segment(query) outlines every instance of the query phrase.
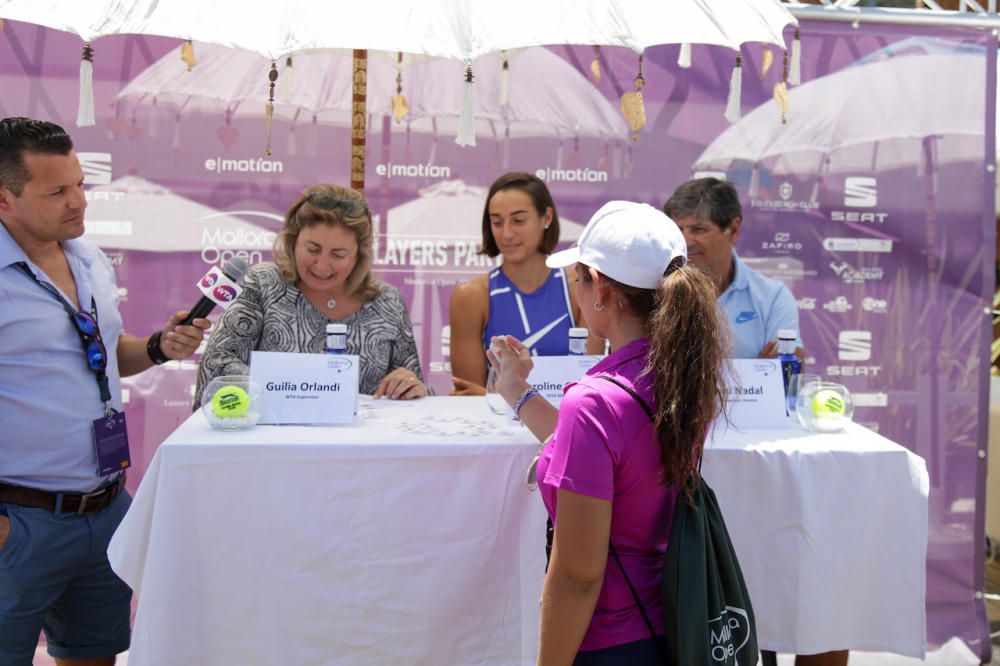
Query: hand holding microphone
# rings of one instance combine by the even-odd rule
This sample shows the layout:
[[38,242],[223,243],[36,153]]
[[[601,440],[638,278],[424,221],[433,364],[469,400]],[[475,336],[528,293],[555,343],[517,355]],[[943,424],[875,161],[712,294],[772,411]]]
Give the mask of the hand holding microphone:
[[240,291],[238,284],[249,268],[247,261],[235,256],[225,264],[222,270],[213,267],[199,280],[198,287],[203,295],[189,311],[177,311],[170,317],[162,330],[152,334],[147,343],[147,355],[157,366],[167,361],[186,358],[196,352],[204,337],[204,333],[212,323],[205,318],[218,304],[225,308],[236,299]]

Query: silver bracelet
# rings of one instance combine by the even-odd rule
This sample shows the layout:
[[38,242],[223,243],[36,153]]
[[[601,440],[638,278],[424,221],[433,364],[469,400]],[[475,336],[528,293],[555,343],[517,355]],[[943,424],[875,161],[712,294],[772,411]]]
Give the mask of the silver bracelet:
[[541,395],[534,387],[529,387],[522,393],[513,406],[514,416],[515,420],[520,421],[520,412],[525,403],[533,397]]

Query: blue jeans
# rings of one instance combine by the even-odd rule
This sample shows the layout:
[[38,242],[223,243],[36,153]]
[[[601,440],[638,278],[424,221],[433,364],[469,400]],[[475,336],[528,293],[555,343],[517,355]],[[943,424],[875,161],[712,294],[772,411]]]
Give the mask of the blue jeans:
[[0,513],[10,521],[10,532],[0,551],[0,666],[31,666],[40,631],[45,631],[49,653],[55,657],[69,659],[90,659],[111,656],[129,649],[131,589],[110,569],[106,551],[111,537],[130,505],[131,499],[124,490],[103,510],[81,516],[0,502]]
[[579,652],[573,662],[573,666],[653,666],[662,664],[665,659],[659,643],[663,638],[655,639],[651,637],[646,639],[593,651],[585,652]]

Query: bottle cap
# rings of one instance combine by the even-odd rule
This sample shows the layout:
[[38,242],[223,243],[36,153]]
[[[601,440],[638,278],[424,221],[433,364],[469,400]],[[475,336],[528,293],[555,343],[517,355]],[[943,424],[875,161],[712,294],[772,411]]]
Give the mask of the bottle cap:
[[779,340],[794,341],[796,340],[798,336],[796,330],[786,329],[782,329],[777,331],[777,337]]
[[326,326],[326,334],[347,334],[347,324],[328,323]]
[[589,333],[587,328],[578,327],[574,327],[569,329],[569,337],[574,338],[584,338],[588,337]]

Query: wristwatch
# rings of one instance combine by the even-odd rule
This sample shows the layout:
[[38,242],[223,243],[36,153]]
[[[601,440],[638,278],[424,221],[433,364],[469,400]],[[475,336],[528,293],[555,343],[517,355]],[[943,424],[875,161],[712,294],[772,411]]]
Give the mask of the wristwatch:
[[163,352],[160,346],[162,331],[158,331],[149,337],[146,347],[146,351],[149,358],[155,365],[161,365],[170,360]]

